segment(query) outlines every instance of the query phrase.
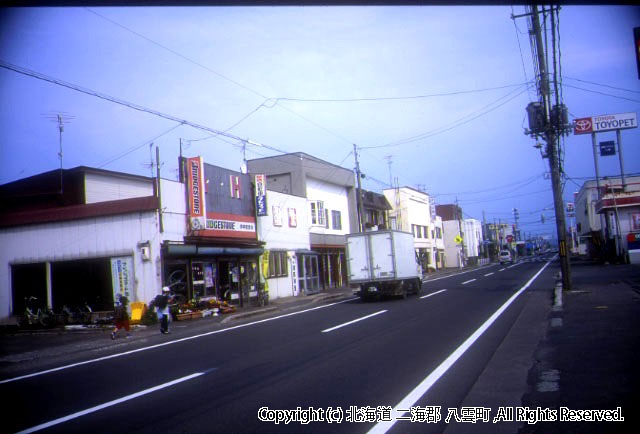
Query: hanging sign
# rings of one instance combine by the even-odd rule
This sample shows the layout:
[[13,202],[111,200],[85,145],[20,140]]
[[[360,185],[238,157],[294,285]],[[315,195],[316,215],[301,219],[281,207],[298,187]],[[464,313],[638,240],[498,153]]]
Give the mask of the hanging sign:
[[266,176],[263,174],[255,175],[255,196],[256,212],[257,216],[267,216],[266,192]]
[[204,195],[204,174],[202,158],[201,157],[187,158],[188,182],[189,208],[190,225],[192,230],[201,230],[205,228],[205,221],[206,211]]

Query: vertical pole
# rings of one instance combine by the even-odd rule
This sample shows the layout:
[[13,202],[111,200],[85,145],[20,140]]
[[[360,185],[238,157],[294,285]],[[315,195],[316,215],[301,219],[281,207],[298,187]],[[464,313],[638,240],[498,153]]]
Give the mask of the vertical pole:
[[357,183],[357,203],[358,225],[358,232],[363,232],[362,209],[362,195],[361,180],[361,176],[357,150],[356,144],[353,144],[354,153],[356,168],[355,166],[356,171]]
[[536,41],[538,62],[541,79],[541,84],[540,89],[543,102],[545,117],[545,136],[547,144],[547,152],[551,172],[558,243],[563,290],[571,290],[570,265],[566,244],[566,230],[564,206],[561,189],[561,184],[557,143],[558,137],[556,133],[557,122],[552,122],[550,114],[550,90],[546,62],[544,54],[544,48],[539,21],[537,4],[532,6],[532,23]]
[[183,164],[182,143],[182,138],[179,138],[179,181],[180,183],[184,183],[184,170]]
[[63,154],[62,143],[63,123],[62,118],[60,114],[57,115],[58,118],[59,128],[59,148],[60,170],[60,194],[64,193],[63,192]]
[[624,168],[623,150],[621,138],[621,130],[617,128],[616,132],[618,148],[620,168],[621,172],[622,191],[625,192],[626,190],[626,186]]
[[156,174],[157,192],[159,212],[159,230],[162,234],[164,230],[163,223],[162,200],[160,181],[160,159],[159,148],[160,147],[156,146]]

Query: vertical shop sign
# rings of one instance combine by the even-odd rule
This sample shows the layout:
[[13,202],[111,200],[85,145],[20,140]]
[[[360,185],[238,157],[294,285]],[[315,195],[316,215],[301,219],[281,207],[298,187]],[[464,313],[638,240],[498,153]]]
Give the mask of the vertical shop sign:
[[205,224],[206,210],[204,192],[204,174],[202,158],[200,157],[187,158],[188,175],[189,211],[191,230],[201,230],[205,228]]
[[125,256],[123,257],[117,257],[111,258],[112,284],[114,299],[115,303],[119,303],[119,295],[126,296],[131,301],[133,277],[133,256]]
[[263,174],[255,175],[255,190],[256,198],[255,196],[256,210],[257,216],[267,216],[266,191],[266,176]]
[[296,256],[290,256],[290,267],[291,271],[292,285],[293,295],[296,296],[299,294],[298,289],[297,262],[297,260]]

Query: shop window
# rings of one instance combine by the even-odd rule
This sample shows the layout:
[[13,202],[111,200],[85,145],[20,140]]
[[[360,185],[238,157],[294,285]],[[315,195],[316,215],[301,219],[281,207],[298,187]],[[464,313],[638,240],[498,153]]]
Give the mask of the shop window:
[[283,277],[288,275],[287,257],[287,251],[273,251],[273,250],[269,252],[269,261],[268,276],[266,277],[272,278],[279,277]]
[[324,201],[310,201],[311,219],[311,224],[318,226],[325,226],[326,222],[325,221],[325,216]]
[[337,230],[341,230],[342,229],[341,218],[341,212],[336,210],[332,210],[332,228]]

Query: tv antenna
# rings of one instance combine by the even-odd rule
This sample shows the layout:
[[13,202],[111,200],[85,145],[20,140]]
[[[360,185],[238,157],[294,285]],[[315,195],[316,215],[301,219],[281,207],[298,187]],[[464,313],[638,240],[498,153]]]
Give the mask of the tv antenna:
[[51,120],[57,123],[59,132],[59,150],[58,155],[60,162],[60,194],[64,193],[63,192],[63,149],[62,134],[64,130],[64,124],[70,123],[75,117],[65,112],[59,111],[55,113],[47,113],[42,115]]

